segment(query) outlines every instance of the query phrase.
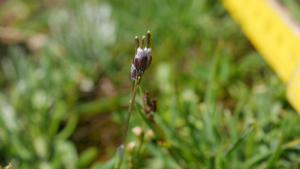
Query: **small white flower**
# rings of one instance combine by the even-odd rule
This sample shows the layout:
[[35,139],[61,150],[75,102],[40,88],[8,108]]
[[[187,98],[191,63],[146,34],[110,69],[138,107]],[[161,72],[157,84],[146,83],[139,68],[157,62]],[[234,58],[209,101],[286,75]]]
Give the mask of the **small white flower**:
[[142,128],[137,126],[138,127],[134,127],[132,130],[132,131],[136,136],[140,136],[141,135],[143,131]]

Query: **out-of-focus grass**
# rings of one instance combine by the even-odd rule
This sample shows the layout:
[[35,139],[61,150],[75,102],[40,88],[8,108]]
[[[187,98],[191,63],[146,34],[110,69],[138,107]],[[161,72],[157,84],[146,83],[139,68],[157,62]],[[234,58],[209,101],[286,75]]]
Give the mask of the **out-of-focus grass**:
[[295,20],[299,22],[300,20],[300,5],[299,1],[293,0],[282,0],[282,4],[286,7],[290,14]]
[[[130,90],[129,69],[134,50],[133,37],[151,29],[153,36],[153,62],[150,68],[145,74],[142,84],[143,89],[147,89],[158,100],[158,110],[155,115],[156,122],[163,130],[168,141],[180,155],[181,167],[164,147],[150,140],[144,145],[140,154],[134,157],[136,168],[202,168],[299,168],[299,136],[300,132],[298,115],[289,106],[284,95],[284,86],[255,51],[223,8],[219,1],[185,1],[177,0],[129,1],[112,0],[108,1],[29,2],[7,1],[1,7],[0,18],[1,28],[10,28],[19,33],[16,37],[1,38],[1,67],[0,162],[5,164],[11,161],[18,168],[111,168],[115,160],[114,151],[120,141],[121,131],[103,130],[104,125],[94,125],[92,136],[85,137],[90,128],[82,130],[82,122],[106,124],[112,128],[120,128],[126,116],[126,105]],[[130,127],[139,126],[146,131],[148,127],[135,111]],[[102,155],[105,151],[105,162],[97,162],[98,154]],[[90,146],[91,138],[102,138],[107,141],[97,141]],[[139,140],[132,134],[129,140],[139,144]],[[42,47],[33,45],[37,40],[39,45],[44,42]]]

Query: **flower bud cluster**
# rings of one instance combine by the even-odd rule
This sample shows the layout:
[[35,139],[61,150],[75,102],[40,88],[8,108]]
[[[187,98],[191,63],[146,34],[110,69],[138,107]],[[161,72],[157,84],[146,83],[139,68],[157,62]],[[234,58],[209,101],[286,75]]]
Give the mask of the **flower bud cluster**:
[[[137,37],[135,37],[136,45],[136,52],[131,65],[131,73],[130,71],[131,78],[132,80],[136,80],[137,78],[142,76],[146,69],[150,66],[152,59],[150,43],[151,43],[151,35],[150,31],[148,31],[146,37],[144,35],[143,37],[140,44],[140,39]],[[146,46],[145,43],[145,39],[146,41]]]

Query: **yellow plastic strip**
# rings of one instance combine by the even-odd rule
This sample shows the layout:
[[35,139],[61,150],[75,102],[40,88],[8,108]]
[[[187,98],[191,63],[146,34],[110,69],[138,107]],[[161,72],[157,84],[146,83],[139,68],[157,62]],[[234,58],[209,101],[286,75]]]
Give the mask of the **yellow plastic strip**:
[[223,0],[223,3],[233,17],[240,25],[242,29],[258,51],[266,60],[278,75],[283,82],[287,84],[287,96],[290,102],[300,114],[300,71],[296,71],[297,68],[300,62],[300,29],[298,26],[287,13],[283,7],[275,0]]
[[300,112],[300,67],[299,65],[297,69],[294,73],[294,74],[289,82],[287,88],[288,86],[287,92],[287,96],[290,102],[295,108],[298,112],[299,114]]

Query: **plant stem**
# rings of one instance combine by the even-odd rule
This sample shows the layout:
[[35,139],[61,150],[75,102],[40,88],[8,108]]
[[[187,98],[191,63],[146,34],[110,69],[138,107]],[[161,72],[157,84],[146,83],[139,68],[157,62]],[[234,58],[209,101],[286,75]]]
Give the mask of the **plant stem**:
[[[128,113],[127,119],[126,121],[124,133],[123,138],[123,145],[119,146],[122,147],[124,149],[126,148],[127,142],[127,134],[128,136],[129,125],[132,114],[134,108],[136,95],[137,93],[137,89],[140,83],[141,79],[141,77],[139,76],[137,76],[132,89],[131,98],[129,102]],[[122,162],[124,158],[124,154],[123,153],[116,165],[115,169],[120,169],[121,167]]]
[[129,128],[129,125],[132,114],[135,103],[135,98],[137,93],[137,89],[140,82],[140,77],[137,77],[135,81],[134,80],[134,84],[133,87],[130,102],[129,100],[128,114],[125,126],[124,135],[123,142],[126,146],[127,141],[127,137]]

